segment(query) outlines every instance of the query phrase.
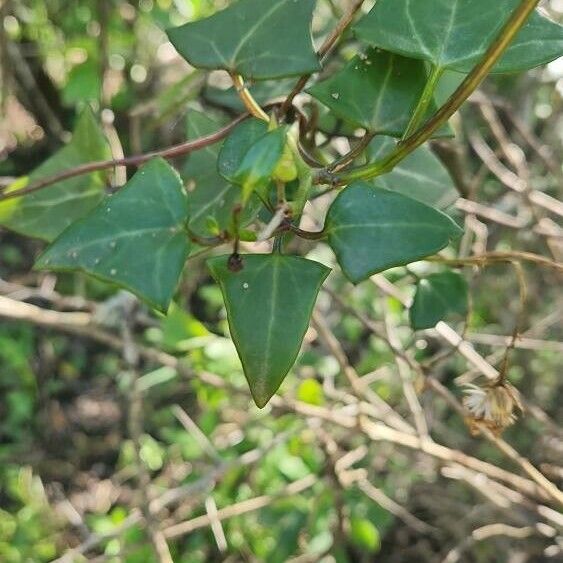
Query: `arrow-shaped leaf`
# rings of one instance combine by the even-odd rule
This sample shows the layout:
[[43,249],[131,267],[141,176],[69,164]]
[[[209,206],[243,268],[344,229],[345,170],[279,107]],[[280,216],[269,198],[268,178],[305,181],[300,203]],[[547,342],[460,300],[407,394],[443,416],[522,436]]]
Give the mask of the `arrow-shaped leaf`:
[[36,269],[63,271],[81,271],[129,290],[163,312],[167,310],[189,251],[189,243],[185,230],[188,209],[187,198],[178,174],[162,159],[154,159],[142,167],[128,183],[115,195],[106,197],[89,215],[73,224],[60,235],[37,260]]
[[356,182],[343,190],[334,201],[328,213],[325,228],[330,245],[335,252],[342,270],[353,283],[358,283],[377,273],[392,267],[408,264],[439,251],[460,235],[462,231],[447,215],[415,200],[396,192],[373,187],[366,182]]
[[409,312],[411,325],[414,330],[433,328],[437,323],[445,318],[448,313],[453,312],[466,315],[468,307],[468,287],[464,277],[454,272],[445,272],[430,275],[418,282],[414,299]]
[[[66,228],[75,221],[84,216],[100,202],[104,195],[103,172],[94,172],[87,175],[82,175],[58,182],[46,188],[23,197],[0,202],[0,224],[26,236],[35,237],[51,242]],[[90,109],[86,108],[78,119],[71,141],[31,173],[27,182],[18,181],[12,189],[20,189],[35,181],[52,176],[60,172],[92,161],[109,159],[111,155],[107,142]]]
[[[374,46],[407,56],[426,60],[440,68],[449,68],[467,73],[483,55],[521,0],[378,0],[374,7],[355,27],[355,32],[360,39]],[[527,21],[495,68],[493,72],[511,72],[529,69],[555,59],[563,54],[563,27],[534,12]]]
[[[370,48],[366,55],[357,55],[341,70],[326,80],[311,87],[308,92],[332,110],[335,115],[357,126],[379,134],[385,134],[398,137],[402,136],[408,124],[412,113],[422,93],[427,80],[425,65],[421,61]],[[436,110],[435,104],[430,104],[429,115]],[[450,135],[451,131],[443,129],[440,134]]]
[[330,270],[321,264],[297,256],[269,255],[244,255],[241,271],[232,271],[229,267],[229,256],[221,256],[210,259],[208,264],[213,276],[219,284],[224,298],[231,335],[237,349],[253,397],[258,407],[263,407],[278,389],[296,359],[309,323],[311,313],[319,290]]
[[168,30],[169,39],[182,56],[196,68],[221,69],[240,74],[250,79],[268,79],[299,75],[318,71],[320,67],[312,42],[310,29],[315,0],[241,0],[208,18]]

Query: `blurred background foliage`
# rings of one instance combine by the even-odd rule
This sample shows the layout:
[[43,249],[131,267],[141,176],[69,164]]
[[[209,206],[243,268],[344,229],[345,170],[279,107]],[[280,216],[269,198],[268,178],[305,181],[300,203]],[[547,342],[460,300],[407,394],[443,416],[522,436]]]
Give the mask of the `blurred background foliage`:
[[[165,366],[144,356],[137,375],[119,351],[100,342],[27,323],[0,321],[0,561],[8,563],[47,562],[63,555],[69,548],[88,545],[87,553],[69,559],[137,563],[162,561],[139,515],[151,501],[176,493],[159,517],[163,530],[185,520],[196,527],[167,541],[175,563],[209,561],[442,561],[458,546],[462,547],[461,561],[556,561],[562,552],[561,537],[533,533],[518,540],[501,535],[482,541],[470,541],[474,528],[513,518],[480,485],[449,477],[436,460],[388,442],[367,442],[357,430],[334,427],[276,403],[262,411],[251,406],[240,365],[228,334],[220,291],[211,281],[202,259],[194,259],[181,287],[177,303],[166,318],[154,315],[107,285],[79,276],[30,273],[32,262],[43,244],[0,230],[0,293],[44,307],[91,313],[112,329],[119,325],[107,316],[134,313],[136,341],[182,362]],[[4,185],[32,169],[65,142],[80,108],[89,103],[99,114],[115,156],[147,151],[185,139],[190,108],[227,116],[241,109],[220,75],[205,76],[182,61],[165,38],[164,28],[207,15],[229,3],[221,0],[0,0],[1,62],[0,176]],[[408,327],[408,312],[400,302],[369,282],[352,290],[339,273],[333,275],[318,304],[356,372],[369,380],[370,389],[406,418],[410,417],[392,352],[386,343],[369,332],[350,308],[394,330],[402,346],[459,397],[454,379],[467,370],[466,362],[432,332],[414,333]],[[511,358],[510,379],[541,415],[525,414],[504,438],[555,481],[561,482],[563,442],[556,423],[561,421],[561,295],[554,272],[527,267],[528,297],[522,323],[535,343],[516,349]],[[502,123],[526,157],[526,169],[536,190],[561,196],[561,165],[563,65],[558,61],[528,74],[490,78],[483,91],[494,100]],[[473,131],[494,145],[495,138],[476,98],[455,121],[456,141],[434,145],[466,197],[523,220],[521,229],[473,215],[477,243],[489,249],[516,249],[558,254],[561,244],[530,226],[530,207],[520,195],[509,191],[482,162],[470,137]],[[509,265],[466,271],[471,286],[472,306],[465,333],[481,353],[498,363],[504,350],[497,335],[510,335],[519,309],[517,278]],[[284,398],[314,407],[345,405],[347,398],[329,396],[335,385],[344,394],[342,367],[311,328],[298,363],[282,387]],[[450,447],[514,471],[514,465],[487,441],[471,437],[461,417],[415,380],[433,438]],[[345,487],[334,472],[336,458],[361,449],[354,468],[365,470],[372,485],[401,508],[374,499],[353,484]],[[320,0],[313,29],[318,40],[331,28],[346,2]],[[251,507],[210,526],[193,520],[229,506]],[[413,274],[398,268],[386,276],[408,296],[413,294]],[[355,51],[353,39],[348,36],[328,67],[338,66]],[[325,247],[306,244],[300,249],[329,264],[333,259]],[[142,429],[133,429],[135,401],[141,401]],[[544,3],[556,20],[563,12],[563,2]],[[416,265],[415,274],[439,271],[438,266]],[[200,374],[218,376],[228,385],[216,386]],[[262,84],[267,99],[281,86]],[[295,481],[305,488],[293,495],[286,487]],[[123,182],[123,169],[112,177],[116,186]],[[463,331],[463,318],[450,319]],[[465,211],[458,209],[458,220],[465,221]],[[406,524],[401,509],[413,516]],[[345,297],[344,308],[333,296]]]

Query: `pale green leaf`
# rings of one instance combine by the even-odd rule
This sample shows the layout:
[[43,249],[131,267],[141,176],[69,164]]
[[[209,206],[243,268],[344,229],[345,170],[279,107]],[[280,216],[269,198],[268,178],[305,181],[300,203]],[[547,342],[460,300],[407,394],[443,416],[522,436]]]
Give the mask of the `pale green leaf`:
[[268,124],[261,120],[254,118],[249,118],[235,127],[224,141],[219,153],[217,165],[219,173],[226,179],[231,182],[236,182],[236,173],[240,166],[245,156],[254,143],[268,132]]
[[251,195],[257,190],[269,186],[275,170],[283,155],[286,141],[286,133],[285,128],[281,127],[268,132],[258,139],[249,149],[243,159],[234,175],[234,179],[236,183],[242,186],[243,196],[243,203],[246,203]]

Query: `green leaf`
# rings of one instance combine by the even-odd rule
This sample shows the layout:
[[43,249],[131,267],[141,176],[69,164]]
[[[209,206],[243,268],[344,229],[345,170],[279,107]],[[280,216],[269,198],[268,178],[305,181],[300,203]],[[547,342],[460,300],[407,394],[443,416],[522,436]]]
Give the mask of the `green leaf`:
[[231,335],[237,349],[254,400],[261,409],[277,390],[296,359],[309,322],[313,307],[319,290],[330,270],[321,264],[298,257],[273,254],[269,255],[243,255],[243,268],[239,271],[233,271],[228,267],[229,256],[221,256],[210,259],[208,264],[213,276],[219,284],[224,298]]
[[362,549],[371,552],[376,552],[380,550],[381,546],[380,534],[377,529],[369,519],[353,517],[350,523],[350,537],[353,543]]
[[63,100],[65,104],[71,106],[83,102],[91,102],[98,101],[101,90],[101,84],[100,67],[99,63],[94,57],[90,57],[87,61],[73,67],[68,74],[68,80],[62,91]]
[[168,30],[168,37],[181,55],[196,68],[221,69],[240,74],[250,79],[269,79],[299,75],[318,71],[320,67],[312,42],[310,29],[315,0],[241,0],[208,18]]
[[[379,0],[374,7],[354,28],[358,38],[374,46],[403,55],[425,60],[440,68],[449,68],[467,73],[482,57],[518,4],[520,0],[410,0]],[[555,59],[563,54],[563,27],[534,12],[520,31],[492,72],[511,72],[529,69]]]
[[[100,202],[104,195],[104,176],[102,172],[94,172],[65,180],[23,197],[0,202],[0,224],[26,236],[35,237],[51,242],[66,228],[75,221],[84,216]],[[31,173],[27,182],[16,182],[11,189],[15,190],[25,188],[28,184],[91,161],[104,160],[111,157],[109,147],[101,130],[97,124],[91,111],[88,107],[82,113],[77,122],[71,141]]]
[[154,307],[165,312],[170,302],[189,251],[189,242],[184,228],[188,210],[187,198],[178,174],[163,160],[159,158],[152,160],[141,168],[129,182],[115,195],[106,197],[89,215],[70,226],[45,250],[36,263],[36,269],[63,271],[80,271],[129,290]]
[[464,277],[454,272],[444,272],[430,275],[418,282],[414,299],[409,312],[411,325],[414,330],[418,330],[432,328],[448,314],[454,312],[466,316],[468,308],[468,287]]
[[[190,210],[189,227],[195,233],[205,236],[212,234],[210,226],[220,231],[228,229],[231,223],[233,206],[240,201],[240,189],[234,187],[217,172],[217,161],[221,145],[213,144],[195,152],[190,155],[182,169],[182,177],[189,193]],[[188,138],[195,138],[209,134],[220,128],[221,124],[204,113],[194,111],[190,111],[187,118],[188,124]]]
[[[311,87],[308,92],[328,107],[339,117],[357,126],[379,134],[401,137],[405,130],[426,83],[427,75],[423,62],[375,49],[369,49],[366,55],[357,55],[341,70],[326,80]],[[432,103],[428,113],[433,113],[437,109]],[[443,129],[440,133],[450,135],[449,131]]]
[[165,350],[184,351],[189,350],[194,340],[197,341],[209,336],[209,332],[202,323],[174,303],[172,303],[168,309],[167,314],[163,319],[161,324],[162,334],[161,344]]
[[219,173],[230,182],[234,183],[236,180],[236,173],[240,166],[245,156],[254,143],[268,132],[268,123],[253,117],[242,122],[233,129],[224,142],[219,153],[217,165]]
[[[392,171],[373,180],[374,185],[396,191],[433,207],[443,209],[452,205],[459,195],[447,170],[441,162],[428,147],[422,146],[399,163]],[[370,142],[367,152],[370,161],[381,159],[394,149],[395,143],[391,137],[379,137]]]
[[376,188],[365,182],[356,182],[343,190],[337,197],[328,212],[325,227],[330,245],[335,252],[340,265],[346,276],[354,283],[359,283],[374,274],[396,266],[404,265],[435,253],[461,234],[461,229],[445,214],[404,195],[384,189]]
[[280,127],[276,129],[268,132],[256,141],[250,148],[244,157],[234,176],[235,182],[242,186],[243,196],[243,203],[246,203],[253,192],[270,184],[275,170],[283,155],[286,141],[286,131],[284,127]]
[[[189,226],[192,231],[203,236],[216,235],[218,231],[230,230],[232,225],[232,211],[235,205],[241,201],[241,191],[238,186],[234,186],[224,177],[231,178],[245,155],[240,155],[241,148],[246,151],[255,139],[263,135],[267,130],[267,124],[259,120],[247,120],[235,128],[223,145],[213,144],[191,154],[182,169],[182,177],[187,187],[189,195],[190,209]],[[204,113],[192,110],[188,114],[188,138],[195,138],[212,133],[221,127],[221,123]],[[262,202],[257,198],[252,198],[245,207],[240,216],[241,227],[247,225],[256,217]],[[218,171],[218,166],[224,171],[223,177]]]

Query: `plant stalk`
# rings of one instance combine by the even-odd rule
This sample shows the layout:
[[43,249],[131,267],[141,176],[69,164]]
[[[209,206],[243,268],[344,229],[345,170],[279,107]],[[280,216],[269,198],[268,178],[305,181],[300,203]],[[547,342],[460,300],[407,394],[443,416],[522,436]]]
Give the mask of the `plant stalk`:
[[404,133],[402,139],[405,140],[418,128],[419,124],[423,122],[426,116],[431,103],[434,97],[434,93],[440,79],[444,71],[442,67],[433,66],[423,91]]
[[231,74],[234,86],[241,100],[250,114],[255,117],[269,123],[270,120],[268,116],[255,99],[247,88],[241,75],[237,74]]

